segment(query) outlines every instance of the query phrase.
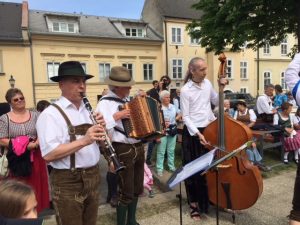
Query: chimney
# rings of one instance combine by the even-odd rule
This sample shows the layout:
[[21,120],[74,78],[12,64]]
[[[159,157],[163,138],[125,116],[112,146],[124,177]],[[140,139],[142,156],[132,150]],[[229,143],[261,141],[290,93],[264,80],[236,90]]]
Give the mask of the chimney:
[[22,2],[22,21],[21,25],[22,29],[28,29],[29,11],[28,13],[28,3],[26,0]]

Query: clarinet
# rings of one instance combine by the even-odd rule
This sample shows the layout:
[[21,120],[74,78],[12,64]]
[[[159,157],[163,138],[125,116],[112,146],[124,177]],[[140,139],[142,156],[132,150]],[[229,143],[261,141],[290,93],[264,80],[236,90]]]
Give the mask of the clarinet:
[[[105,130],[104,132],[104,141],[107,152],[109,157],[112,161],[114,165],[116,173],[117,172],[118,172],[126,168],[122,165],[121,164],[118,159],[114,149],[106,132]],[[88,99],[87,98],[84,93],[81,93],[81,96],[84,104],[86,108],[89,113],[91,119],[94,125],[98,124],[97,123],[93,115],[93,111]],[[97,143],[100,148],[100,144],[98,141]]]

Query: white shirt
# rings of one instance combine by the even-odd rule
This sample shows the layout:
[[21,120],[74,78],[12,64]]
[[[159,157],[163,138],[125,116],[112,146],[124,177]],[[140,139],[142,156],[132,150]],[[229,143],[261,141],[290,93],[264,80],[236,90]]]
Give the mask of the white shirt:
[[293,120],[292,123],[295,124],[300,124],[300,117],[295,115],[292,116]]
[[272,109],[273,111],[272,101],[270,97],[265,94],[263,95],[258,97],[256,105],[257,107],[258,114],[266,113],[267,114],[273,114]]
[[257,117],[253,109],[249,109],[247,108],[244,113],[240,112],[241,111],[236,110],[234,114],[234,119],[237,119],[237,116],[240,115],[244,116],[247,115],[248,109],[249,111],[250,121],[252,122],[256,122]]
[[[55,107],[50,105],[40,115],[37,121],[36,125],[39,141],[41,148],[42,156],[46,155],[62,144],[70,143],[70,135],[68,134],[68,130],[67,125],[65,120],[59,111]],[[54,103],[60,106],[65,113],[67,115],[73,126],[75,126],[86,123],[92,124],[89,114],[85,107],[83,102],[78,110],[69,100],[64,97],[60,97],[60,99]],[[84,147],[75,153],[75,168],[87,168],[95,165],[99,162],[100,158],[100,153],[98,145],[95,142],[91,144]],[[57,169],[70,169],[70,156],[49,163],[51,166]],[[76,139],[80,139],[81,135],[76,135]]]
[[300,80],[298,74],[300,71],[300,53],[297,53],[294,58],[288,66],[287,70],[285,72],[285,81],[289,89],[293,91],[292,92],[293,96],[296,101],[297,105],[300,106],[300,89],[299,84],[300,86]]
[[197,127],[198,128],[205,127],[211,122],[216,119],[214,115],[211,108],[211,103],[217,106],[218,102],[218,95],[215,90],[214,90],[210,81],[205,78],[200,85],[197,84],[190,80],[183,86],[181,90],[180,101],[182,115],[185,126],[186,125],[191,136],[195,135],[198,131]]
[[[122,104],[122,103],[110,100],[107,100],[103,99],[105,100],[100,100],[98,103],[95,111],[98,112],[102,113],[103,116],[106,123],[106,128],[108,132],[109,137],[110,137],[112,142],[118,142],[122,143],[131,144],[140,142],[139,140],[131,138],[127,138],[125,135],[120,132],[115,130],[114,127],[117,127],[124,131],[123,125],[121,120],[115,121],[113,117],[114,114],[119,111],[119,106],[124,104]],[[108,97],[112,97],[119,98],[116,94],[109,90],[108,94],[103,97],[103,98]],[[126,101],[126,98],[121,100]]]
[[[274,113],[273,121],[273,125],[278,125],[279,121],[279,116],[277,112],[275,115]],[[280,116],[283,121],[288,121],[286,120],[290,119],[292,127],[293,127],[293,118],[291,117],[294,117],[290,114],[288,118],[284,117],[282,117],[281,113]]]

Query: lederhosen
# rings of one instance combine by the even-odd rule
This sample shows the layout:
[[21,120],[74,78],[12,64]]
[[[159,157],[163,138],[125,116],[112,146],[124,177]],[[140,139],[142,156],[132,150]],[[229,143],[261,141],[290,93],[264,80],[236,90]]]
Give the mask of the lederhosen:
[[[51,182],[51,188],[53,199],[53,203],[56,213],[57,224],[60,225],[70,224],[75,225],[83,225],[87,224],[96,225],[99,202],[99,193],[100,173],[98,164],[88,168],[76,168],[75,159],[75,153],[70,155],[70,169],[59,169],[53,168],[50,178]],[[76,140],[76,135],[85,135],[88,128],[92,126],[91,124],[84,124],[76,126],[73,126],[64,111],[56,104],[51,104],[61,113],[67,124],[70,137],[70,143]]]
[[[119,160],[126,168],[118,173],[119,177],[119,200],[122,204],[127,205],[131,203],[133,199],[138,197],[143,191],[144,167],[144,160],[145,162],[144,154],[144,149],[142,141],[137,143],[132,144],[117,142],[111,142],[115,150]],[[104,96],[100,101],[104,100],[113,101],[123,104],[126,102],[118,98]],[[127,137],[125,131],[120,128],[114,127],[116,131],[121,133]]]
[[247,109],[247,113],[245,115],[241,115],[240,112],[237,112],[237,120],[247,125],[251,122],[250,120],[250,116],[249,109]]

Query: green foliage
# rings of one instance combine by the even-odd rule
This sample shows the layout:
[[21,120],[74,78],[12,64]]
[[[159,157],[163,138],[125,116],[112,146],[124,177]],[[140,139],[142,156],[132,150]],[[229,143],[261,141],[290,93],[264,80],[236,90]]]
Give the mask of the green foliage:
[[231,51],[238,51],[247,42],[247,48],[257,49],[267,43],[271,45],[278,45],[288,33],[292,33],[297,34],[297,9],[296,4],[297,0],[201,0],[192,6],[197,10],[200,10],[202,16],[198,20],[194,20],[190,25],[186,26],[189,33],[193,38],[200,38],[200,46],[205,47],[208,52],[215,51],[217,54],[224,50],[224,48],[229,46]]

